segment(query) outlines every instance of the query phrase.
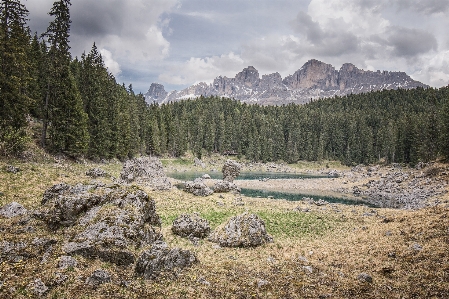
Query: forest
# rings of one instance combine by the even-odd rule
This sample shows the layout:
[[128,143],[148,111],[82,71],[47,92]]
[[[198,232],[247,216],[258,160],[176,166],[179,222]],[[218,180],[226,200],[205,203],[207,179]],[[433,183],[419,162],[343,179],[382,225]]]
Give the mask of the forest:
[[338,160],[347,165],[378,163],[402,163],[411,164],[449,157],[449,87],[405,90],[390,90],[316,100],[304,105],[263,106],[245,104],[229,98],[204,97],[159,105],[146,103],[143,95],[134,93],[131,85],[127,87],[117,82],[113,75],[109,73],[95,44],[87,54],[72,58],[70,51],[70,0],[55,1],[48,14],[54,18],[44,34],[31,33],[27,24],[29,12],[20,0],[2,0],[0,8],[0,156],[10,156],[22,152],[30,138],[28,129],[30,119],[42,125],[38,144],[51,153],[62,153],[72,157],[82,156],[92,159],[123,159],[140,155],[172,156],[179,157],[190,151],[198,157],[212,153],[234,155],[255,161],[283,161],[291,163],[301,160]]

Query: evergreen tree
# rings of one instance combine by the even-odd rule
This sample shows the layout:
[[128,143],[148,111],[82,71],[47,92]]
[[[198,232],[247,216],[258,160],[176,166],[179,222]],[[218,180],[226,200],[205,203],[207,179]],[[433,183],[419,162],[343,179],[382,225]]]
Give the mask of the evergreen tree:
[[111,127],[111,123],[109,117],[109,112],[110,106],[107,99],[112,91],[107,89],[109,76],[104,64],[103,60],[94,42],[90,54],[82,56],[82,60],[80,64],[78,84],[84,105],[84,110],[87,114],[88,118],[90,141],[88,153],[90,157],[110,157]]
[[49,129],[52,151],[64,152],[73,155],[77,155],[86,153],[89,142],[89,136],[87,124],[87,116],[83,108],[82,99],[71,71],[70,67],[71,59],[69,42],[70,22],[70,17],[69,8],[71,4],[69,0],[59,0],[54,3],[49,15],[54,17],[45,34],[48,38],[50,46],[49,53],[49,76],[48,80],[46,100],[44,108],[44,125],[42,137],[43,147],[45,145],[47,126],[50,125]]
[[7,155],[22,150],[25,139],[25,128],[27,124],[26,119],[31,104],[31,100],[28,95],[27,91],[30,81],[28,58],[28,52],[30,37],[28,28],[26,24],[27,21],[28,11],[24,5],[18,0],[2,0],[0,6],[0,154]]

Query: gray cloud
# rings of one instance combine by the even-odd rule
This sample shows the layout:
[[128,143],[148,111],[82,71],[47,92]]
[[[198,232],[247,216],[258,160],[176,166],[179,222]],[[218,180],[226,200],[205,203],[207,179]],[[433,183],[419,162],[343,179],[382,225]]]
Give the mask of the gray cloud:
[[342,19],[331,20],[331,29],[324,31],[319,22],[315,22],[309,14],[301,11],[298,14],[295,20],[290,23],[294,31],[299,34],[305,36],[310,45],[306,47],[300,46],[297,50],[298,53],[303,52],[305,48],[309,51],[321,56],[338,56],[343,54],[355,52],[359,46],[359,42],[357,36],[347,30],[347,26]]
[[[309,59],[315,58],[339,67],[342,63],[351,62],[362,68],[406,71],[425,83],[435,86],[447,85],[449,81],[449,43],[446,30],[449,26],[449,0],[260,0],[256,1],[244,0],[73,0],[71,10],[72,25],[71,38],[72,54],[78,56],[84,51],[89,51],[94,41],[107,59],[110,70],[116,72],[118,81],[133,84],[135,90],[145,92],[153,81],[166,84],[167,90],[183,88],[198,81],[208,81],[219,75],[233,76],[245,66],[254,65],[261,74],[279,72],[283,76],[293,73]],[[55,0],[28,0],[23,2],[30,11],[30,26],[33,31],[44,32],[52,18],[47,14]]]
[[397,27],[392,27],[387,40],[390,46],[394,47],[394,54],[399,57],[412,57],[417,55],[426,53],[432,50],[437,50],[438,46],[437,40],[434,35],[428,32],[421,30],[405,28]]
[[323,38],[325,35],[323,31],[318,22],[314,22],[311,17],[311,16],[304,12],[300,10],[295,20],[291,24],[295,32],[305,35],[310,42],[315,43],[322,43]]
[[124,26],[124,18],[120,14],[125,11],[124,2],[122,1],[110,1],[98,0],[94,1],[78,0],[76,4],[72,7],[71,12],[73,28],[73,33],[82,35],[88,37],[101,37],[108,34],[116,34],[121,31]]
[[443,13],[449,11],[449,1],[445,0],[424,0],[426,1],[420,0],[397,0],[398,9],[403,10],[408,10],[410,9],[422,13],[427,14],[432,14]]

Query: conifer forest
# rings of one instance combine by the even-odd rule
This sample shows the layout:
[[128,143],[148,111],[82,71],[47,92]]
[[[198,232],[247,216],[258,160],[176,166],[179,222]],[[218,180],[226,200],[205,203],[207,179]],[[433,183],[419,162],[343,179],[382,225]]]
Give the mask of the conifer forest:
[[204,97],[159,105],[146,103],[143,95],[135,93],[131,85],[127,87],[117,82],[113,75],[109,73],[95,43],[89,52],[73,58],[70,53],[70,0],[59,0],[54,3],[49,12],[53,19],[44,33],[32,33],[27,25],[29,11],[19,0],[2,0],[0,8],[0,155],[8,156],[21,151],[27,142],[27,128],[30,118],[42,125],[38,143],[49,152],[96,159],[125,158],[141,155],[156,155],[181,156],[190,151],[198,157],[212,153],[237,155],[253,161],[283,161],[291,163],[300,160],[338,160],[348,165],[379,162],[411,164],[449,157],[449,87],[405,90],[390,90],[316,100],[304,105],[263,106],[245,104],[229,98]]

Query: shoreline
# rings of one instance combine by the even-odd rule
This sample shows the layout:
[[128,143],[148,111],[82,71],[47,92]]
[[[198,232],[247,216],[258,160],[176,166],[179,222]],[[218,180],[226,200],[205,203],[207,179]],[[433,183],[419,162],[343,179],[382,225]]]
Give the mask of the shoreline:
[[[395,164],[384,166],[379,165],[373,166],[359,166],[340,170],[328,168],[314,169],[307,169],[296,167],[302,165],[278,165],[274,163],[258,163],[256,167],[247,167],[254,163],[244,163],[241,172],[262,172],[327,176],[320,178],[245,180],[235,180],[234,183],[240,188],[297,194],[308,196],[315,196],[332,197],[364,202],[380,207],[387,208],[416,209],[443,204],[449,207],[448,187],[449,183],[449,165],[440,163],[424,163],[414,168],[400,166]],[[195,172],[209,174],[208,167],[192,166],[176,171],[172,168],[166,170],[167,172]],[[218,179],[207,179],[203,181],[210,188]],[[182,180],[174,180],[178,182],[185,182]],[[318,166],[315,162],[313,165]]]

